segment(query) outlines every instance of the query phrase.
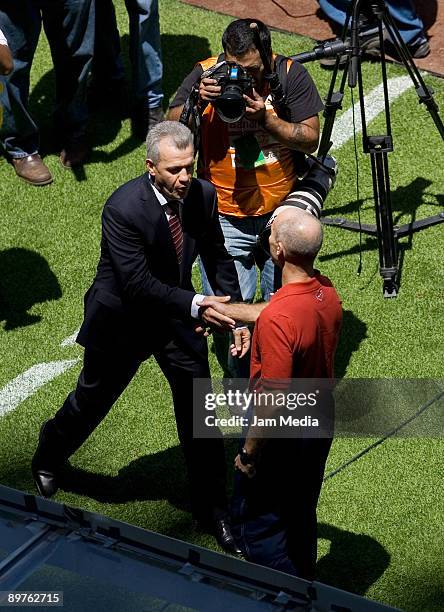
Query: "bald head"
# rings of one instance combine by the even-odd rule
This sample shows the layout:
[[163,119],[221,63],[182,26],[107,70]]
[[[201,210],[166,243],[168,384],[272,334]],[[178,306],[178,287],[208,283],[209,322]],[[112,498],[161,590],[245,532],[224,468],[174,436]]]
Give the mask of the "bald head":
[[297,207],[289,207],[278,214],[272,224],[272,232],[276,241],[282,243],[285,254],[285,260],[290,262],[299,261],[303,259],[309,262],[313,262],[319,251],[322,245],[323,235],[321,223],[312,215]]

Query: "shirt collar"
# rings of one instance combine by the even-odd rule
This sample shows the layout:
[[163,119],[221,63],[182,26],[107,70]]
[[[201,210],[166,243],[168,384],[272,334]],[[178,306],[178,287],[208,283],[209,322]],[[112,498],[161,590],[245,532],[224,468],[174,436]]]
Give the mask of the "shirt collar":
[[[153,179],[150,174],[150,181],[153,188],[154,193],[157,199],[163,208],[168,204],[168,200],[165,197],[160,191],[157,187],[154,182],[154,179]],[[177,202],[179,206],[183,204],[183,200],[175,200],[175,202]]]
[[154,180],[150,174],[150,181],[153,188],[154,193],[157,199],[162,206],[164,206],[167,204],[167,200],[155,185]]

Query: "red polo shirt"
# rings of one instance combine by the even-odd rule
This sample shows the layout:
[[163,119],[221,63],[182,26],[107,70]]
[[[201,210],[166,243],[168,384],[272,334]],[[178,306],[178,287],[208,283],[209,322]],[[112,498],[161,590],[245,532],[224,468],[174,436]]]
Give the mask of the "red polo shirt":
[[262,312],[257,320],[253,336],[250,373],[251,378],[257,380],[257,384],[253,384],[255,388],[263,385],[269,388],[282,388],[288,386],[288,379],[296,377],[301,378],[332,378],[334,374],[334,356],[339,337],[342,319],[341,302],[330,280],[319,273],[307,282],[286,284],[273,295],[269,304]]

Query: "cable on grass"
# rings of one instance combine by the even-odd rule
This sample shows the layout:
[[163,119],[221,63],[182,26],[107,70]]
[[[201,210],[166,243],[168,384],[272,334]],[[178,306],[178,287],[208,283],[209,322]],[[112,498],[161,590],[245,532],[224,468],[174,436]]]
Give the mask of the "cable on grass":
[[442,397],[444,396],[444,390],[442,390],[434,397],[416,411],[413,415],[409,417],[396,427],[387,432],[379,439],[364,449],[340,466],[325,476],[323,480],[324,482],[331,478],[342,471],[347,467],[352,464],[367,453],[381,444],[415,419]]

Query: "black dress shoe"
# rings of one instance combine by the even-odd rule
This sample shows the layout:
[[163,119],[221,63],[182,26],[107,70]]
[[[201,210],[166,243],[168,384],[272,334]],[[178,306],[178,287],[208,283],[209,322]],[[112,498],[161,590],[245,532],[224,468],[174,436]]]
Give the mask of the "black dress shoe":
[[42,469],[37,469],[33,464],[32,469],[32,473],[35,484],[39,493],[43,497],[48,498],[52,496],[57,492],[58,488],[58,482],[57,477],[55,473],[48,470]]
[[241,556],[242,552],[237,545],[233,536],[231,530],[229,523],[226,519],[220,519],[215,521],[214,526],[214,534],[217,541],[221,548],[227,552],[236,555]]
[[32,475],[38,491],[41,496],[48,498],[54,495],[57,491],[59,487],[58,480],[58,465],[56,461],[55,450],[50,442],[51,422],[46,420],[40,429],[38,446],[32,459],[31,466]]

